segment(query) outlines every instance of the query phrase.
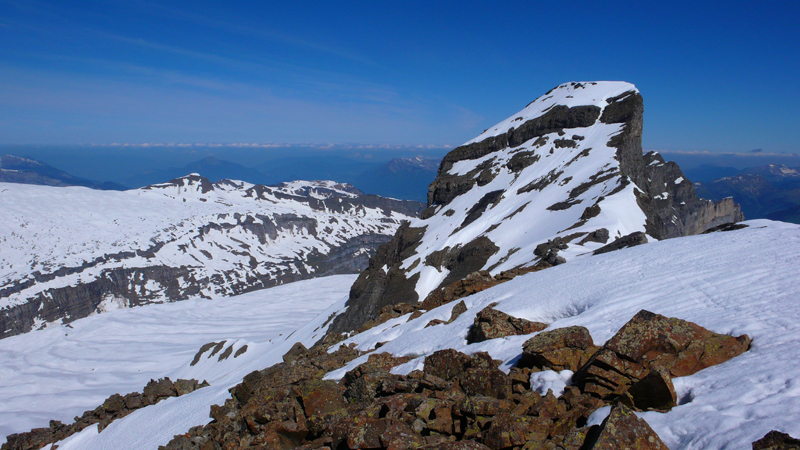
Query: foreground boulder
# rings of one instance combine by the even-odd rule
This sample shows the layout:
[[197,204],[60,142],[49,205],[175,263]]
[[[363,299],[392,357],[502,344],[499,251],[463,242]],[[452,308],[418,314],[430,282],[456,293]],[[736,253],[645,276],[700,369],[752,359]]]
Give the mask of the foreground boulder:
[[[274,449],[278,450],[435,449],[466,450],[547,450],[628,449],[663,450],[667,448],[645,421],[635,415],[634,410],[667,410],[676,404],[671,376],[682,376],[721,361],[747,348],[750,339],[718,335],[691,323],[641,311],[601,348],[596,347],[585,327],[570,327],[543,332],[525,342],[521,364],[505,373],[486,351],[469,355],[453,349],[438,350],[424,357],[424,368],[402,375],[391,373],[392,368],[410,360],[411,356],[397,357],[387,353],[372,353],[364,363],[348,371],[339,383],[321,378],[360,355],[353,347],[342,346],[331,354],[322,345],[310,348],[303,357],[286,357],[287,361],[249,375],[232,390],[232,398],[211,409],[212,422],[175,437],[163,450]],[[582,376],[558,397],[550,389],[544,396],[532,390],[531,372],[538,370],[576,370]],[[601,425],[585,427],[590,416],[605,405],[613,408]],[[794,441],[773,436],[763,449],[782,449]],[[490,307],[486,312],[492,317],[503,317]],[[600,388],[607,388],[609,395],[600,395]]]
[[482,310],[475,316],[474,323],[467,334],[467,342],[472,343],[481,342],[486,340],[515,335],[524,335],[543,330],[549,325],[538,322],[532,322],[525,319],[517,318],[495,309],[496,303],[493,303]]
[[[670,377],[688,376],[700,370],[726,361],[748,350],[751,340],[747,335],[735,337],[714,333],[695,324],[680,319],[667,317],[642,310],[620,329],[573,377],[573,383],[587,393],[609,400],[622,396],[634,385],[647,378],[657,385],[659,378],[667,384],[663,389],[671,390]],[[647,389],[636,389],[632,394],[650,391]]]
[[760,440],[753,442],[752,447],[753,450],[793,450],[800,449],[800,440],[794,438],[788,434],[772,430]]
[[549,369],[557,371],[568,370],[576,371],[586,363],[599,347],[595,346],[589,332],[585,327],[573,326],[543,332],[538,334],[524,343],[522,356],[518,366],[523,367],[535,367],[541,370]]
[[618,450],[625,449],[648,450],[668,450],[668,448],[646,422],[625,406],[620,405],[613,408],[610,414],[600,426],[599,433],[594,441],[591,432],[582,448],[593,450]]

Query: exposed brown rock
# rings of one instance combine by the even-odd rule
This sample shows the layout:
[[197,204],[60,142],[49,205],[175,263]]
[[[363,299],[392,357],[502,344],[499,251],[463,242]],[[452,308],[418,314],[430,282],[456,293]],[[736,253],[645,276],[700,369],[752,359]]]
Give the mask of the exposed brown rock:
[[284,354],[282,358],[284,362],[290,362],[299,358],[307,355],[308,349],[300,342],[296,342],[290,349],[286,354]]
[[342,383],[345,389],[345,397],[352,401],[370,401],[374,398],[380,387],[385,377],[389,374],[389,370],[395,366],[409,361],[411,357],[395,357],[388,353],[374,353],[369,356],[367,361],[352,370],[347,372],[343,378]]
[[695,324],[679,319],[666,317],[642,310],[618,331],[573,377],[573,383],[584,390],[602,398],[610,399],[625,393],[630,386],[646,377],[652,369],[662,369],[672,377],[686,376],[739,355],[748,349],[751,341],[747,335],[735,337],[714,333]]
[[524,416],[506,413],[502,413],[494,418],[489,429],[485,434],[484,443],[493,450],[500,450],[523,445],[529,442],[543,444],[547,438],[549,428],[551,421],[545,418],[539,417]]
[[541,369],[551,369],[556,371],[569,370],[576,371],[585,364],[599,347],[595,346],[589,332],[585,327],[573,326],[541,332],[523,344],[523,353],[518,366],[523,367],[535,367]]
[[[0,450],[28,450],[39,449],[48,444],[57,442],[83,430],[89,426],[97,424],[100,432],[115,420],[126,416],[135,410],[155,403],[169,397],[180,396],[200,388],[208,386],[208,382],[199,383],[195,380],[178,380],[174,383],[168,378],[157,380],[151,380],[144,390],[147,394],[131,393],[124,395],[114,394],[104,401],[102,405],[93,410],[85,411],[82,416],[76,417],[74,423],[66,425],[59,421],[50,421],[49,428],[37,428],[27,432],[14,434],[7,436],[6,443],[0,446]],[[174,386],[180,387],[177,391]]]
[[409,313],[417,313],[421,315],[419,311],[420,306],[406,303],[401,303],[393,305],[388,305],[381,309],[378,314],[377,317],[364,323],[359,329],[358,332],[362,332],[381,324],[391,319],[396,318]]
[[547,325],[539,322],[533,322],[523,319],[514,317],[493,308],[498,304],[494,303],[481,310],[475,317],[474,322],[468,333],[467,340],[468,344],[506,336],[530,334],[547,328]]
[[[531,367],[514,367],[508,375],[499,370],[500,363],[484,352],[468,355],[449,348],[426,356],[424,370],[398,376],[389,372],[392,367],[411,358],[398,358],[388,354],[372,354],[365,363],[348,372],[340,383],[320,380],[326,372],[341,366],[359,354],[353,347],[341,347],[330,355],[322,346],[309,349],[307,356],[251,374],[231,391],[234,397],[211,409],[212,423],[176,437],[163,450],[211,450],[248,448],[318,450],[372,449],[393,450],[432,448],[459,450],[507,450],[666,449],[655,433],[629,408],[667,410],[676,402],[669,369],[684,367],[678,364],[683,347],[674,347],[676,329],[703,330],[695,325],[644,312],[638,315],[603,347],[610,359],[591,358],[579,372],[591,374],[582,385],[568,386],[558,399],[551,391],[542,396],[530,390]],[[548,362],[541,367],[553,369],[573,367],[595,348],[587,330],[576,327],[542,333],[543,338],[526,342],[526,353]],[[650,342],[643,353],[647,358],[630,358],[635,352],[618,354],[614,351],[640,349],[623,336],[634,331]],[[616,406],[601,426],[581,428],[595,410],[612,402]],[[614,396],[598,396],[597,386],[609,386],[612,381],[625,388]],[[703,342],[718,342],[712,332],[702,331]],[[673,347],[680,349],[672,360],[663,355]],[[607,364],[602,361],[618,362],[620,371]],[[659,331],[650,337],[647,323]],[[695,367],[706,363],[701,354]],[[664,361],[677,362],[671,366],[662,366]]]
[[794,438],[788,434],[773,430],[768,433],[760,440],[753,442],[752,447],[753,450],[793,450],[800,449],[800,440]]
[[614,450],[625,449],[648,450],[669,450],[666,446],[644,420],[637,417],[634,412],[623,405],[618,405],[613,408],[610,414],[600,426],[599,434],[594,442],[586,442],[584,448],[592,450]]

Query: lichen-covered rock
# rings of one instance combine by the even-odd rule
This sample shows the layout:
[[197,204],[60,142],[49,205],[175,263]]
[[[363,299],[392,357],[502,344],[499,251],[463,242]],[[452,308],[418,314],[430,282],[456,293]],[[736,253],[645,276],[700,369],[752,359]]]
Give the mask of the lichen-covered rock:
[[150,401],[152,403],[158,399],[176,396],[177,392],[174,387],[173,383],[168,377],[157,381],[151,379],[145,387],[143,393]]
[[768,433],[761,439],[752,443],[752,450],[793,450],[800,449],[800,440],[794,438],[788,434],[773,430]]
[[284,362],[290,362],[297,359],[306,356],[308,353],[308,349],[300,342],[296,342],[290,349],[286,354],[284,354],[282,358]]
[[522,367],[535,367],[541,369],[549,369],[557,371],[568,370],[576,371],[585,364],[599,347],[595,346],[589,332],[585,327],[573,326],[541,332],[524,343],[522,356],[517,366]]
[[376,354],[371,354],[366,362],[347,372],[342,379],[342,383],[345,389],[344,395],[348,400],[356,402],[366,402],[371,401],[379,390],[385,377],[389,374],[389,370],[395,366],[409,361],[411,357],[395,357],[388,353],[378,353]]
[[477,314],[467,336],[467,343],[474,343],[507,336],[530,334],[547,328],[547,324],[529,321],[525,319],[517,318],[495,309],[496,303],[493,303],[482,310]]
[[724,362],[746,351],[752,340],[746,335],[735,337],[714,333],[695,324],[676,318],[668,318],[648,311],[642,310],[620,329],[573,377],[573,383],[584,390],[602,398],[613,398],[626,392],[633,384],[646,377],[652,369],[662,369],[672,377],[688,376],[704,368]]
[[600,426],[600,430],[594,442],[586,442],[582,448],[586,448],[590,450],[668,450],[666,446],[648,424],[631,410],[623,405],[619,405],[614,407],[609,415]]

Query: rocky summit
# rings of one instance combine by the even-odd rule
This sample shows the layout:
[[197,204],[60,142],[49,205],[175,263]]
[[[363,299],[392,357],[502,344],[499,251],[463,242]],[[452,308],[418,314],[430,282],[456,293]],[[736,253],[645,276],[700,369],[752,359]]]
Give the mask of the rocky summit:
[[423,206],[419,203],[364,194],[353,186],[329,181],[299,181],[271,186],[255,185],[240,181],[222,180],[214,183],[196,174],[159,184],[122,192],[13,184],[4,184],[0,204],[3,214],[0,245],[0,338],[119,308],[188,299],[228,296],[308,278],[341,273],[359,273],[380,244],[386,243],[402,221],[413,218]]
[[698,234],[719,225],[744,220],[740,208],[729,198],[714,202],[697,198],[693,186],[675,163],[665,161],[657,152],[642,153],[643,99],[635,85],[623,82],[571,82],[556,87],[520,111],[444,156],[437,177],[429,187],[427,206],[420,217],[399,228],[391,242],[380,249],[351,289],[348,311],[335,319],[331,332],[350,332],[372,319],[389,304],[424,302],[431,294],[461,280],[473,272],[484,270],[491,276],[516,269],[557,265],[572,259],[669,238]]

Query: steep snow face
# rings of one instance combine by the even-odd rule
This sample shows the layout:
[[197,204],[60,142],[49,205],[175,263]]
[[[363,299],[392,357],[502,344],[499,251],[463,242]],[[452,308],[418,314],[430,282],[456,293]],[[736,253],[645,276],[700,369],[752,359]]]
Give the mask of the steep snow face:
[[568,107],[591,105],[603,108],[609,104],[608,100],[628,92],[639,93],[638,89],[631,83],[616,81],[604,81],[600,82],[578,82],[566,83],[558,86],[532,102],[523,110],[488,129],[478,136],[463,145],[480,142],[488,138],[500,135],[513,128],[517,128],[525,122],[541,116],[555,106],[560,105]]
[[[631,84],[622,82],[565,83],[530,104],[525,108],[452,152],[444,159],[437,180],[430,187],[428,213],[424,219],[413,220],[410,227],[424,230],[413,255],[402,261],[400,268],[412,283],[420,301],[434,289],[461,278],[466,273],[450,274],[455,270],[464,271],[451,261],[471,259],[470,271],[485,269],[493,274],[537,261],[539,257],[533,254],[538,245],[560,237],[569,247],[558,254],[568,260],[591,252],[614,238],[645,230],[646,215],[637,204],[635,192],[637,187],[621,174],[617,148],[612,146],[614,137],[623,133],[625,124],[601,120],[610,105],[616,105],[620,97],[638,96],[638,90]],[[479,258],[463,255],[463,250],[472,244],[479,246]],[[599,237],[586,239],[589,234],[599,230]]]
[[[302,281],[228,298],[200,299],[115,311],[78,320],[70,324],[0,340],[0,445],[5,441],[5,436],[39,427],[47,427],[50,419],[70,423],[85,411],[94,409],[113,393],[141,392],[149,380],[163,377],[207,380],[211,386],[199,390],[193,395],[171,399],[132,414],[126,424],[113,425],[98,435],[81,437],[86,449],[115,448],[154,449],[195,425],[207,423],[210,405],[223,403],[229,396],[227,389],[239,383],[246,374],[276,364],[296,341],[309,347],[324,334],[330,314],[342,309],[355,275],[338,275]],[[210,350],[202,354],[197,364],[191,365],[196,353],[205,343],[224,341],[224,350],[210,358]],[[220,361],[220,355],[231,346],[234,354],[246,346],[242,353]]]
[[465,145],[483,141],[543,115],[556,106],[595,106],[593,118],[582,123],[589,126],[560,129],[490,153],[475,159],[463,159],[442,167],[446,175],[478,180],[470,190],[443,204],[434,203],[435,214],[412,222],[411,227],[426,228],[415,255],[404,260],[401,266],[409,280],[419,273],[415,289],[421,300],[442,283],[451,271],[446,264],[425,263],[437,252],[450,252],[482,237],[488,238],[497,248],[478,269],[487,269],[493,274],[533,262],[535,246],[559,237],[572,244],[558,255],[568,260],[583,254],[589,254],[606,243],[601,240],[582,240],[588,233],[605,228],[610,239],[645,230],[646,217],[636,203],[635,185],[623,180],[616,157],[617,149],[608,145],[612,137],[622,131],[623,125],[602,123],[599,119],[601,109],[609,105],[608,99],[624,93],[639,93],[632,84],[618,82],[564,84]]
[[351,186],[328,181],[309,182],[299,181],[270,187],[228,180],[212,183],[195,173],[171,182],[123,192],[102,192],[78,187],[60,188],[0,183],[0,208],[3,212],[0,235],[0,338],[64,320],[69,320],[106,309],[109,299],[120,299],[115,305],[137,305],[194,298],[223,296],[320,275],[361,271],[377,246],[387,241],[403,220],[411,219],[420,204],[365,195]]
[[[745,449],[772,429],[800,437],[800,385],[796,377],[800,370],[800,284],[796,275],[800,259],[800,226],[758,219],[746,223],[749,228],[667,240],[588,258],[578,258],[573,262],[523,276],[463,299],[468,309],[451,323],[425,327],[432,320],[448,321],[456,301],[436,308],[409,322],[409,315],[398,317],[344,341],[366,351],[382,344],[378,351],[416,358],[391,370],[398,375],[423,368],[425,355],[450,347],[468,354],[484,351],[503,361],[501,369],[508,371],[521,356],[523,343],[536,334],[500,338],[467,345],[466,337],[478,311],[497,301],[495,308],[513,316],[549,324],[548,330],[577,325],[587,327],[597,345],[608,340],[641,309],[694,322],[712,331],[736,336],[747,333],[753,340],[751,350],[720,365],[707,368],[691,376],[673,379],[680,404],[667,413],[640,413],[670,449]],[[326,377],[335,380],[368,358],[366,354]],[[537,380],[556,388],[556,373],[549,373],[551,380]]]

